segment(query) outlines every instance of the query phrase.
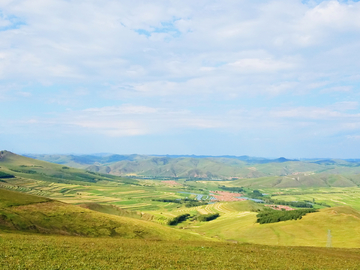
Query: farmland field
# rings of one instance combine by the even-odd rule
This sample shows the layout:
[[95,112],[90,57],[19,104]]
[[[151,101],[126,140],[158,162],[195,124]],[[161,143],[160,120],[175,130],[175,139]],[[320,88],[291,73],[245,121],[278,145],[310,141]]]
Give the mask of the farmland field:
[[348,188],[333,187],[329,188],[308,188],[298,189],[294,188],[284,189],[264,189],[264,192],[272,194],[275,199],[280,199],[288,201],[300,201],[305,200],[318,202],[322,202],[330,206],[344,206],[344,205],[353,207],[355,209],[360,210],[360,188],[356,187]]
[[[94,203],[119,207],[122,211],[118,212],[103,210],[108,213],[151,220],[157,223],[166,224],[167,220],[179,215],[187,213],[194,216],[215,213],[219,213],[220,217],[209,222],[185,221],[174,227],[217,239],[260,244],[296,246],[300,245],[326,247],[326,235],[328,230],[332,230],[334,247],[360,247],[360,232],[356,230],[359,220],[343,214],[334,215],[322,209],[320,213],[309,214],[299,221],[288,221],[275,224],[267,224],[259,225],[256,221],[256,208],[263,208],[262,204],[251,203],[251,208],[249,202],[220,202],[192,207],[186,207],[181,204],[157,201],[153,199],[197,197],[193,194],[210,194],[208,190],[215,190],[214,183],[205,183],[192,181],[184,186],[172,185],[155,180],[140,181],[138,185],[132,185],[117,183],[100,183],[88,185],[79,185],[41,181],[28,180],[13,178],[1,184],[9,189],[25,192],[31,194],[45,196],[49,198],[72,204],[82,205],[88,203]],[[329,205],[334,207],[347,206],[360,211],[360,188],[292,188],[290,189],[262,189],[261,191],[267,194],[273,194],[272,198],[290,201],[306,200]],[[325,206],[316,205],[325,210]]]

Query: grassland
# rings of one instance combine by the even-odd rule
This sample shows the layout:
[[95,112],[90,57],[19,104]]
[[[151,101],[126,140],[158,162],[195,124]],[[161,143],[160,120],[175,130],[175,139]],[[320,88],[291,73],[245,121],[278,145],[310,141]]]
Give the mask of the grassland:
[[[250,201],[234,202],[223,202],[191,208],[182,208],[170,211],[166,215],[189,212],[194,213],[220,213],[220,218],[207,222],[186,222],[177,226],[180,230],[137,219],[115,216],[118,210],[108,205],[93,204],[92,207],[100,207],[102,212],[110,212],[111,216],[41,197],[0,189],[1,206],[0,241],[0,269],[357,269],[360,262],[360,249],[346,249],[303,247],[284,247],[280,245],[315,245],[324,246],[326,239],[326,229],[331,229],[333,236],[333,246],[359,246],[359,212],[348,207],[330,208],[306,216],[300,221],[281,222],[277,224],[254,225],[256,211],[263,206]],[[249,244],[234,244],[235,240],[241,242],[276,244],[280,246],[268,246]],[[216,238],[229,240],[228,244],[216,240]],[[35,233],[52,234],[46,237]],[[205,235],[200,236],[194,232]],[[65,235],[78,235],[73,237]],[[303,242],[298,241],[303,238]]]
[[[38,202],[38,215],[26,216],[26,211],[34,211],[36,203],[27,205],[14,207],[17,215],[22,215],[38,226],[38,231],[44,232],[53,230],[59,233],[62,229],[39,217],[48,215],[51,211],[46,206],[58,204],[58,213],[74,213],[69,216],[74,219],[78,216],[80,221],[91,210],[112,215],[104,227],[98,227],[93,224],[86,225],[94,229],[86,233],[84,228],[66,223],[67,234],[91,235],[96,236],[115,235],[113,222],[120,222],[119,218],[131,218],[137,222],[132,224],[146,224],[141,222],[149,221],[155,226],[166,224],[168,220],[177,216],[188,213],[192,216],[219,213],[221,217],[208,222],[198,222],[195,218],[182,222],[175,227],[175,232],[190,232],[203,235],[214,239],[261,244],[298,246],[299,245],[324,247],[326,243],[328,230],[332,230],[334,247],[359,247],[358,214],[356,210],[360,210],[360,189],[356,187],[320,187],[274,188],[271,184],[274,180],[274,176],[255,179],[242,179],[231,181],[196,181],[176,180],[176,182],[164,182],[159,180],[127,179],[115,176],[99,175],[61,166],[6,153],[5,157],[1,158],[0,163],[1,170],[15,174],[14,178],[1,179],[0,186],[9,190],[14,190],[29,194],[44,196],[50,200],[43,198],[44,202]],[[188,197],[194,198],[199,194],[209,197],[209,190],[220,190],[219,185],[238,187],[247,180],[247,186],[255,186],[268,195],[275,199],[291,201],[307,200],[311,202],[315,202],[314,207],[322,209],[319,213],[309,214],[299,221],[290,221],[261,225],[256,223],[256,211],[264,206],[247,201],[243,202],[219,202],[211,204],[188,208],[182,204],[157,201],[161,199],[179,199]],[[70,179],[73,174],[77,177],[83,174],[99,177],[95,182],[86,176],[80,181]],[[158,228],[172,229],[166,226],[160,227],[149,227],[153,228],[153,233],[146,234],[150,238],[159,233]],[[50,175],[49,171],[58,171],[58,177],[48,178],[43,175]],[[70,210],[70,204],[79,205],[86,209]],[[336,207],[346,206],[333,211],[325,208],[325,204]],[[59,181],[63,172],[68,174],[66,181]],[[50,217],[60,219],[64,216],[51,213]],[[325,178],[334,182],[339,180],[337,175],[332,178]],[[16,172],[19,170],[32,170],[36,173]],[[132,231],[128,237],[139,237]],[[286,178],[302,177],[298,175],[281,177]],[[101,220],[100,216],[96,216],[93,220]],[[66,204],[50,201],[56,200]],[[178,239],[186,237],[178,235]],[[264,167],[272,164],[263,164]]]
[[332,238],[332,246],[337,247],[359,247],[360,243],[360,230],[359,226],[360,218],[359,212],[349,207],[339,207],[335,208],[329,208],[320,210],[320,212],[308,214],[300,220],[294,220],[268,224],[260,224],[256,223],[256,213],[250,212],[236,213],[229,213],[221,215],[218,219],[207,223],[200,224],[196,227],[188,228],[208,236],[217,237],[221,239],[234,240],[241,242],[272,245],[295,246],[314,246],[325,247],[327,243],[327,236],[328,230],[331,230]]
[[126,238],[157,239],[160,240],[194,240],[203,238],[195,234],[177,230],[151,222],[120,216],[104,214],[87,209],[48,199],[0,189],[0,230],[53,234],[88,236],[96,237],[103,236],[108,236]]
[[[155,198],[180,198],[194,195],[177,192],[184,191],[199,193],[215,187],[215,182],[190,182],[191,186],[171,186],[164,184],[160,181],[148,180],[138,182],[142,185],[131,185],[111,182],[88,185],[79,185],[28,180],[14,178],[16,179],[7,179],[8,185],[17,190],[24,190],[30,193],[40,189],[47,197],[74,204],[90,204],[90,209],[109,214],[153,221],[157,223],[166,224],[167,220],[181,214],[188,213],[192,215],[214,213],[219,213],[221,217],[209,222],[192,222],[188,221],[181,223],[175,227],[217,239],[263,244],[297,246],[295,245],[326,246],[326,236],[328,229],[332,230],[333,238],[333,246],[340,247],[359,247],[359,233],[356,228],[359,221],[346,214],[332,215],[330,211],[311,214],[315,217],[309,220],[307,215],[300,221],[288,221],[277,224],[260,225],[255,223],[256,219],[256,208],[261,208],[261,205],[252,203],[252,207],[249,207],[250,202],[221,202],[213,204],[189,208],[177,204],[151,201]],[[360,189],[356,188],[314,188],[310,189],[298,188],[296,189],[263,189],[264,193],[279,195],[272,198],[291,200],[306,200],[327,203],[333,206],[351,206],[358,210],[359,195]],[[103,233],[110,232],[104,229]]]
[[302,201],[306,200],[311,202],[315,202],[328,205],[333,207],[342,206],[349,206],[359,211],[360,211],[360,188],[355,187],[351,188],[344,188],[327,187],[323,188],[294,188],[272,189],[263,189],[265,193],[272,194],[274,199],[290,201]]
[[352,249],[321,248],[309,247],[288,247],[253,245],[246,244],[242,245],[230,243],[171,241],[148,241],[132,239],[97,238],[86,238],[58,236],[25,235],[0,233],[0,269],[141,269],[357,269],[360,264],[360,249]]
[[36,181],[43,181],[51,183],[80,184],[86,183],[88,185],[99,183],[117,182],[118,183],[132,183],[136,184],[136,180],[127,179],[110,175],[104,175],[73,168],[66,166],[51,163],[33,159],[15,154],[7,151],[0,151],[0,171],[13,175],[18,179],[24,179]]
[[[261,187],[266,188],[276,187],[281,188],[318,186],[319,187],[351,187],[360,185],[360,160],[303,160],[301,161],[289,160],[283,158],[271,160],[262,158],[240,157],[203,157],[149,156],[131,155],[127,156],[113,155],[100,157],[94,156],[52,155],[35,155],[34,157],[39,159],[81,168],[86,168],[91,171],[109,174],[128,176],[129,175],[143,177],[186,179],[198,180],[203,179],[209,180],[213,179],[222,180],[237,180],[236,184],[240,186],[245,186],[257,188]],[[261,178],[254,181],[248,181],[248,179]]]

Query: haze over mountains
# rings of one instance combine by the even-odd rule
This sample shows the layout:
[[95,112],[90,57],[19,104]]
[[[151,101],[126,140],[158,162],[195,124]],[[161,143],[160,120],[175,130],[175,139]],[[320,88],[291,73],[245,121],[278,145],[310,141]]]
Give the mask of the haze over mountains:
[[321,187],[332,186],[347,187],[358,186],[360,182],[360,177],[356,174],[360,174],[360,160],[324,159],[302,160],[291,160],[283,157],[276,159],[272,159],[244,156],[221,156],[217,157],[209,156],[179,155],[153,156],[141,155],[134,154],[132,155],[28,155],[28,157],[50,162],[83,169],[93,172],[122,176],[126,176],[150,178],[181,178],[197,180],[201,179],[206,180],[231,180],[234,185],[245,186],[274,187],[288,187],[317,186]]

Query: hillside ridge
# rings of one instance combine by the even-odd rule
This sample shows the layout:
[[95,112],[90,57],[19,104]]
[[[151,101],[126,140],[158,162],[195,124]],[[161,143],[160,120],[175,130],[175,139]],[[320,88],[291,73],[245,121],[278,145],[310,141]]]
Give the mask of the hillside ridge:
[[93,211],[88,209],[41,197],[2,189],[0,189],[0,230],[11,231],[39,233],[44,234],[52,234],[89,236],[93,237],[106,236],[125,238],[155,239],[162,240],[205,240],[207,239],[198,235],[178,230],[147,221],[126,217],[111,215]]

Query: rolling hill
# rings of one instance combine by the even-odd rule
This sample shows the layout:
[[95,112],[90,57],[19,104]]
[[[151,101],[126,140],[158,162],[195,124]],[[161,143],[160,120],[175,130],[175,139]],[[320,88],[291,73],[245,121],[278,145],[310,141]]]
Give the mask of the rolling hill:
[[[43,161],[15,154],[11,152],[2,150],[4,151],[0,151],[0,172],[8,174],[20,179],[28,179],[60,183],[67,183],[80,184],[86,182],[87,184],[96,183],[103,181],[107,182],[112,181],[118,182],[125,181],[136,183],[136,180],[124,179],[123,178],[108,174],[101,174],[87,171],[66,166]],[[6,180],[0,173],[0,179]]]
[[201,236],[177,230],[154,223],[142,220],[119,216],[105,214],[93,211],[77,206],[71,205],[54,200],[7,190],[0,189],[0,230],[5,231],[28,232],[46,234],[75,235],[80,236],[103,237],[108,236],[126,238],[130,238],[168,240],[205,240]]
[[253,158],[245,156],[238,157],[228,156],[219,157],[199,156],[152,156],[130,155],[116,155],[100,156],[84,155],[80,156],[70,155],[32,155],[36,158],[86,169],[86,170],[104,175],[128,176],[149,179],[153,178],[158,179],[164,178],[194,180],[222,180],[233,181],[228,185],[256,188],[279,188],[302,187],[354,187],[360,185],[360,160],[319,159],[313,160],[291,160],[283,158],[275,159],[271,159]]
[[283,221],[275,223],[263,224],[256,223],[256,212],[244,211],[239,212],[231,210],[231,202],[221,207],[227,211],[222,212],[218,219],[202,224],[197,227],[190,227],[188,228],[208,236],[215,236],[221,239],[235,240],[241,242],[270,245],[293,246],[313,246],[326,247],[328,239],[328,232],[330,229],[332,237],[331,242],[333,247],[358,248],[360,243],[360,212],[355,210],[351,207],[345,206],[321,209],[319,212],[307,214],[299,220],[295,220]]

